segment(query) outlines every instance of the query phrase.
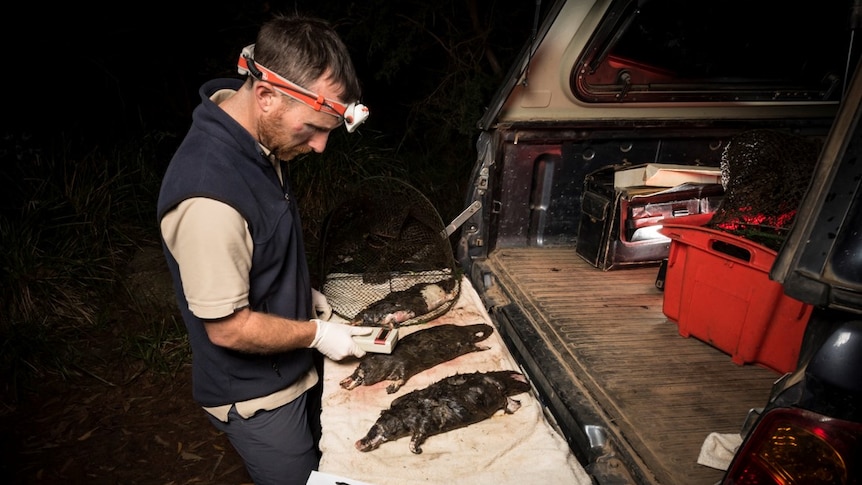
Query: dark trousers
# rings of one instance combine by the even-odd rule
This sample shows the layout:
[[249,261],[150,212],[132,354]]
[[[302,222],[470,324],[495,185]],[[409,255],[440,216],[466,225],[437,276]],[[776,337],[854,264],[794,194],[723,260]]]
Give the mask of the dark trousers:
[[208,415],[214,426],[225,433],[233,446],[242,458],[251,477],[256,485],[305,485],[312,471],[317,469],[320,456],[318,448],[320,433],[320,403],[319,385],[290,403],[269,411],[262,411],[247,419],[242,418],[236,411],[235,407],[230,410],[227,424]]

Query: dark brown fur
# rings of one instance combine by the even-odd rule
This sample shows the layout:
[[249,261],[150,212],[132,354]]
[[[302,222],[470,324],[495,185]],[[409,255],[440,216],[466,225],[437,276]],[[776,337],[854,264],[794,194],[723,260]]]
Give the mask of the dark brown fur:
[[410,449],[415,455],[422,452],[421,446],[428,437],[470,425],[487,419],[502,408],[508,415],[520,409],[520,402],[510,397],[531,390],[525,376],[515,371],[495,371],[486,373],[458,374],[445,378],[423,389],[416,390],[393,400],[389,409],[383,410],[366,435],[354,444],[359,451],[367,452],[378,448],[382,443],[411,435]]
[[494,333],[493,327],[487,324],[460,325],[446,324],[432,327],[414,332],[402,338],[390,354],[370,353],[364,356],[353,373],[340,382],[341,387],[349,390],[361,385],[369,386],[385,380],[395,381],[386,388],[388,394],[395,393],[413,376],[425,370],[468,353],[487,350],[491,347],[477,345]]
[[[351,322],[352,325],[375,326],[394,328],[404,322],[426,314],[453,300],[457,295],[454,279],[450,278],[436,283],[419,283],[405,290],[393,291],[383,298],[369,305],[357,314]],[[429,299],[429,295],[435,296]]]

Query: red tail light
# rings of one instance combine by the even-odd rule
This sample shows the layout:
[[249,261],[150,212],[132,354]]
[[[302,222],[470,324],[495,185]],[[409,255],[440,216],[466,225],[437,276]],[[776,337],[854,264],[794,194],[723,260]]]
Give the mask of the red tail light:
[[850,485],[860,483],[862,470],[862,424],[831,418],[806,410],[791,408],[779,408],[771,411],[765,415],[738,452],[725,477],[723,484],[770,485],[822,485]]

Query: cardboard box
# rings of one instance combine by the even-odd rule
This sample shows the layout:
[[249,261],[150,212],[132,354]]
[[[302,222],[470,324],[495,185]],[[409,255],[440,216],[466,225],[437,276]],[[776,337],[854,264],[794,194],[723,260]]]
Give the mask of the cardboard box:
[[658,264],[667,257],[671,240],[657,231],[662,224],[669,221],[680,224],[702,225],[707,223],[718,206],[723,195],[723,188],[719,185],[686,184],[668,189],[659,187],[618,189],[613,188],[614,167],[606,167],[587,176],[581,205],[582,215],[580,219],[576,249],[577,254],[599,269],[608,270],[639,265]]
[[729,354],[735,364],[756,363],[782,374],[796,370],[803,335],[812,311],[812,306],[786,296],[781,285],[767,277],[776,256],[775,251],[740,237],[703,227],[668,224],[659,231],[672,239],[664,281],[663,312],[671,321],[677,324],[680,335],[687,337],[693,336]]
[[614,173],[614,187],[619,189],[623,188],[647,186],[652,187],[673,187],[687,183],[708,184],[721,184],[721,173],[719,167],[711,167],[671,164],[662,164],[652,163],[619,170]]

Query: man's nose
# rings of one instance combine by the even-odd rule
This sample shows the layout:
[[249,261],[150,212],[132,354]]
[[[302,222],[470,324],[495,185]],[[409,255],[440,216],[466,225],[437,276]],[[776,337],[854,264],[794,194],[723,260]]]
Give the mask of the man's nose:
[[325,133],[317,133],[309,139],[308,144],[314,152],[318,153],[322,153],[325,149],[328,140],[329,132]]

